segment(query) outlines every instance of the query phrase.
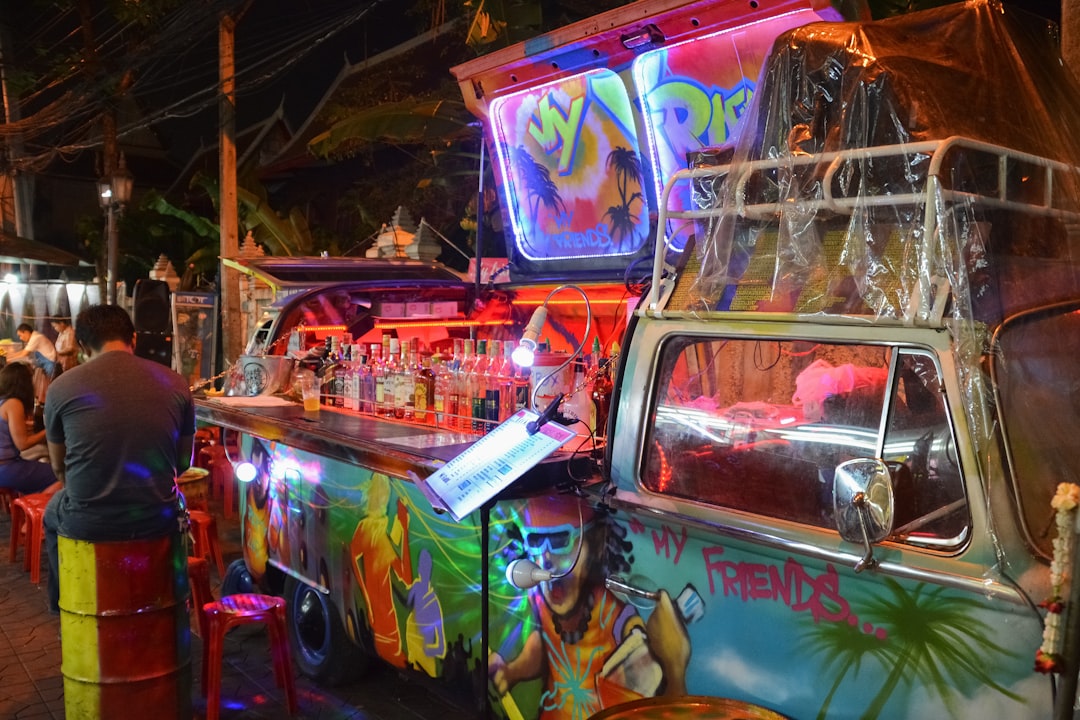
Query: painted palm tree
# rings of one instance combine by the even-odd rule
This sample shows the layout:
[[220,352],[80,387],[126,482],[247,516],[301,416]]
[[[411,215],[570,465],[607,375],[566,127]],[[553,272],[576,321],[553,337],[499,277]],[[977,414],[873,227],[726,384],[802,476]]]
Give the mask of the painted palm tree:
[[1013,700],[1021,699],[993,678],[986,659],[1016,657],[1010,651],[988,639],[992,629],[976,614],[986,607],[974,598],[950,595],[945,588],[919,584],[909,591],[894,580],[886,578],[882,581],[890,593],[869,599],[859,619],[888,630],[888,640],[880,641],[842,623],[824,623],[811,629],[805,638],[818,644],[827,666],[836,669],[836,676],[818,716],[824,718],[836,690],[850,670],[857,674],[864,661],[873,660],[886,669],[885,680],[863,714],[864,718],[878,718],[899,684],[919,684],[939,697],[953,716],[958,716],[959,708],[954,706],[958,693],[963,694],[977,686],[988,687]]
[[520,145],[513,150],[514,163],[525,186],[526,196],[530,209],[530,220],[536,225],[541,204],[553,213],[562,214],[566,212],[564,204],[559,194],[557,184],[551,179],[549,169],[535,160],[525,147]]
[[[643,196],[640,191],[643,174],[639,154],[623,146],[617,146],[607,156],[606,167],[615,174],[617,186],[620,197],[620,205],[610,206],[603,216],[610,219],[609,226],[609,234],[613,241],[621,242],[625,239],[633,236],[639,218],[633,211],[633,203],[637,200],[643,201]],[[629,193],[632,182],[639,189]]]
[[825,720],[833,698],[849,673],[857,677],[865,661],[876,660],[882,665],[887,665],[887,655],[884,642],[844,622],[820,622],[812,625],[803,635],[804,645],[817,648],[817,653],[823,656],[822,675],[832,673],[833,681],[818,713],[817,720]]

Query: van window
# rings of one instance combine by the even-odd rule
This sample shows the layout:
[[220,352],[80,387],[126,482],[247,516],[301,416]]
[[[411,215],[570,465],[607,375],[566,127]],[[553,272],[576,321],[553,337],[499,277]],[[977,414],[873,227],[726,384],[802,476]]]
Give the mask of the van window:
[[1056,530],[1051,502],[1059,482],[1080,483],[1080,444],[1077,440],[1077,419],[1080,415],[1080,312],[1075,303],[1036,310],[1009,319],[999,331],[991,354],[992,368],[1010,472],[1026,534],[1037,549],[1048,557],[1052,555]]
[[[816,527],[835,529],[832,493],[833,471],[838,464],[853,458],[882,457],[892,469],[896,494],[896,534],[899,539],[932,547],[958,544],[966,534],[967,508],[944,399],[934,358],[925,352],[878,346],[779,340],[686,337],[666,343],[662,352],[660,377],[643,458],[642,485],[650,491]],[[890,355],[898,353],[894,376],[890,376]]]

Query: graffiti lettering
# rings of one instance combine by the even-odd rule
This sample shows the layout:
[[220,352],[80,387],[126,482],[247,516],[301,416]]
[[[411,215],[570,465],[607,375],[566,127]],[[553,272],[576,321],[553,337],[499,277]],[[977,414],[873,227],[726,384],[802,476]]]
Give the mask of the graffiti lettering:
[[526,130],[547,155],[559,152],[558,171],[560,175],[569,174],[577,138],[584,115],[585,96],[571,98],[567,113],[554,101],[549,93],[542,96],[537,102],[537,114],[531,117]]
[[568,231],[547,235],[546,240],[548,246],[562,250],[601,248],[611,245],[611,239],[607,227],[601,222],[594,228],[587,229],[582,232]]
[[707,547],[702,550],[708,576],[710,593],[715,595],[717,591],[715,578],[719,576],[721,588],[725,597],[737,597],[744,601],[755,600],[779,600],[796,612],[810,612],[815,622],[825,621],[838,622],[846,619],[850,613],[849,603],[839,593],[839,577],[834,567],[830,563],[823,574],[814,577],[799,563],[790,557],[784,564],[782,575],[778,566],[761,563],[731,562],[718,559],[725,551],[720,547]]
[[653,530],[652,533],[654,545],[657,555],[663,553],[666,558],[671,558],[670,545],[675,545],[675,550],[673,564],[677,565],[687,541],[687,532],[685,527],[681,528],[681,534],[677,535],[672,529],[665,525],[660,532]]
[[738,121],[747,108],[754,89],[753,82],[745,78],[731,89],[705,87],[698,82],[684,77],[671,77],[660,82],[648,92],[647,102],[658,139],[664,142],[673,158],[684,159],[687,151],[703,146],[718,146],[728,142]]

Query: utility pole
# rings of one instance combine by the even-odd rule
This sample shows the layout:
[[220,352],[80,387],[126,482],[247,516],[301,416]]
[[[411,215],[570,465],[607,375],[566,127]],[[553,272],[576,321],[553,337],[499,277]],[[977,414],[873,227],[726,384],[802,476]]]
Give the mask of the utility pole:
[[[235,36],[236,18],[226,13],[222,15],[219,27],[219,69],[220,91],[219,111],[220,217],[220,258],[233,258],[239,253],[238,208],[236,170],[235,107]],[[243,325],[240,321],[239,273],[219,260],[223,358],[226,365],[239,357],[241,346],[239,331]]]
[[[34,179],[32,175],[19,171],[16,165],[18,159],[23,156],[23,144],[20,134],[13,134],[7,138],[4,192],[0,200],[0,230],[13,232],[17,236],[34,239],[34,231],[32,214],[34,185]],[[2,98],[3,122],[11,124],[21,119],[19,103],[10,96],[7,70],[12,44],[8,26],[0,16],[0,94]],[[32,266],[26,265],[23,269],[25,277],[32,275]]]
[[1062,55],[1066,66],[1076,77],[1080,79],[1080,0],[1062,0],[1061,8]]

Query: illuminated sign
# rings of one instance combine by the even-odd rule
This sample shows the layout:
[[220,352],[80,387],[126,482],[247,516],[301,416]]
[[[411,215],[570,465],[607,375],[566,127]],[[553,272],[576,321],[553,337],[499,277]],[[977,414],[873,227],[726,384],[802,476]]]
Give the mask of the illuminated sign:
[[[689,154],[708,148],[734,147],[741,129],[740,120],[748,108],[761,69],[776,37],[787,30],[821,19],[813,10],[804,9],[653,50],[637,57],[632,64],[633,81],[644,118],[648,152],[655,184],[656,197],[660,197],[665,182],[675,172],[687,167]],[[672,198],[670,209],[691,209],[689,188]],[[675,247],[681,249],[690,230],[686,228],[667,228]]]
[[496,99],[491,106],[499,166],[509,202],[509,214],[518,251],[529,260],[566,260],[604,256],[631,256],[643,247],[649,236],[649,206],[632,106],[621,78],[608,69],[597,69]]

